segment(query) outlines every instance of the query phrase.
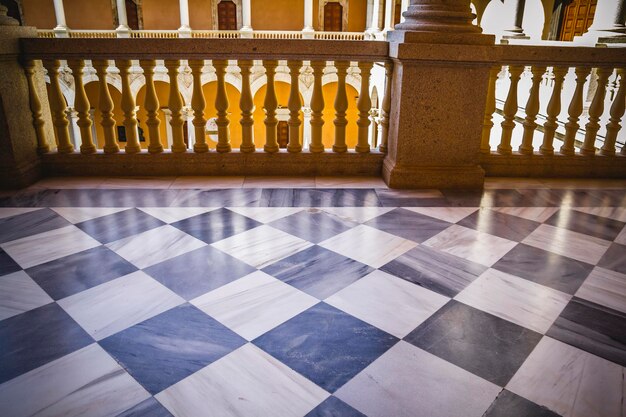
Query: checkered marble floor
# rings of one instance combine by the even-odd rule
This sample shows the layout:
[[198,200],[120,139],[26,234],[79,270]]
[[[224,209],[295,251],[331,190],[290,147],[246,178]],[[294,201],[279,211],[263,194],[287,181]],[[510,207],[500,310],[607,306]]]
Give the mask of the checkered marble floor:
[[608,417],[626,416],[626,189],[558,189],[545,187],[464,191],[362,189],[33,189],[0,197],[0,416],[202,416],[537,417],[547,416]]

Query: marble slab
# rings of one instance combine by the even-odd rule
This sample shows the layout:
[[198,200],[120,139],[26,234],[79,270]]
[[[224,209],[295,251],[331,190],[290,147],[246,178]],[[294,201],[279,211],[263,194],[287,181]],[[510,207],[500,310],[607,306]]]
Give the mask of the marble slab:
[[215,415],[222,417],[265,417],[269,416],[300,417],[309,412],[328,397],[328,393],[285,365],[253,345],[247,344],[155,396],[175,417],[195,417],[206,413],[208,404]]
[[382,205],[376,192],[372,189],[325,189],[297,188],[293,189],[285,188],[281,189],[271,188],[262,189],[262,194],[260,199],[258,205],[262,207],[367,207],[377,207]]
[[405,209],[411,211],[452,223],[456,223],[466,217],[475,212],[478,209],[475,207],[405,207]]
[[219,207],[139,207],[140,210],[168,224],[177,222],[178,221],[209,212],[217,209]]
[[530,401],[507,390],[503,390],[484,415],[484,417],[561,417],[556,413],[548,409],[547,407],[538,405]]
[[120,240],[146,231],[164,225],[162,221],[149,215],[142,211],[135,208],[129,209],[76,224],[76,226],[100,242],[105,244]]
[[303,210],[297,213],[277,220],[270,223],[270,226],[306,240],[315,243],[321,242],[347,230],[357,225],[356,222],[347,221],[318,209],[312,208]]
[[490,209],[499,213],[503,213],[533,221],[543,223],[560,209],[557,207],[494,207]]
[[626,274],[626,245],[619,244],[614,242],[605,253],[601,260],[598,262],[598,266],[623,274]]
[[172,224],[172,226],[202,241],[210,244],[224,239],[261,225],[261,223],[249,218],[233,212],[224,208],[219,209],[181,220]]
[[283,177],[261,176],[249,176],[244,178],[243,188],[315,188],[315,177]]
[[[220,207],[243,206],[249,206],[251,207],[258,206],[262,191],[261,189],[244,189],[237,188],[233,189],[221,189],[199,190],[178,190],[175,199],[169,204],[160,205],[162,207]],[[143,205],[137,205],[140,207],[146,207]]]
[[153,397],[151,397],[117,415],[116,417],[143,417],[141,416],[150,417],[173,417],[171,413]]
[[313,410],[303,417],[368,417],[366,416],[344,402],[333,396],[330,396]]
[[247,339],[252,340],[277,326],[310,307],[318,303],[317,299],[294,288],[260,271],[258,271],[192,300],[191,303]]
[[583,284],[576,293],[576,297],[588,300],[594,303],[601,305],[626,313],[626,275],[599,267],[596,267],[589,275]]
[[616,238],[614,242],[619,244],[626,245],[626,227],[624,227],[624,228]]
[[325,207],[320,209],[345,220],[362,223],[384,214],[394,209],[391,207]]
[[312,245],[311,243],[266,225],[263,225],[212,244],[212,246],[253,266],[260,269],[277,261],[291,255]]
[[574,210],[598,216],[610,218],[622,222],[626,222],[626,208],[616,207],[573,207]]
[[482,208],[468,216],[459,222],[458,225],[473,229],[516,242],[522,240],[538,227],[541,223],[499,212],[486,208]]
[[33,208],[11,207],[3,207],[1,208],[0,209],[0,219],[2,219],[19,215],[32,212],[38,210],[40,210],[40,208]]
[[338,177],[324,176],[317,176],[315,179],[315,187],[318,188],[366,188],[385,189],[387,186],[383,179],[379,177],[364,177],[342,176]]
[[626,225],[626,223],[608,218],[586,213],[580,211],[568,209],[561,209],[544,223],[550,225],[606,240],[613,241]]
[[47,208],[26,213],[11,217],[0,219],[0,244],[12,241],[29,236],[68,226],[70,223],[53,211]]
[[17,272],[0,277],[0,321],[44,305],[53,302],[52,298],[40,287],[22,270]]
[[319,245],[340,254],[376,268],[380,267],[384,265],[409,250],[417,246],[417,243],[376,229],[365,225],[361,225],[320,243]]
[[595,265],[599,261],[610,246],[610,242],[605,240],[549,225],[543,224],[521,242],[522,243],[575,259],[584,262]]
[[148,398],[149,394],[109,356],[95,343],[29,372],[7,383],[0,385],[0,407],[4,415],[13,417],[30,416],[59,416],[70,417],[89,416],[100,417],[115,415]]
[[337,397],[369,417],[413,417],[417,416],[440,417],[460,416],[467,417],[481,417],[498,394],[501,388],[493,384],[418,348],[401,341],[384,354],[376,361],[335,393]]
[[12,273],[19,271],[22,269],[5,251],[0,248],[0,276],[6,275]]
[[540,333],[545,333],[567,304],[571,296],[545,286],[492,269],[489,269],[454,298],[456,300],[522,326]]
[[183,303],[183,299],[141,271],[138,271],[58,301],[59,305],[95,339],[100,340]]
[[381,271],[377,270],[373,272],[326,299],[326,303],[342,310],[399,338],[404,337],[436,311],[448,302],[448,298],[414,284]]
[[506,387],[510,391],[552,410],[565,417],[600,417],[624,415],[626,411],[623,383],[624,368],[618,365],[548,337],[544,337]]
[[292,207],[227,207],[229,210],[255,220],[261,223],[268,223],[299,212],[303,210],[303,208],[297,207],[296,208]]
[[243,187],[244,180],[244,176],[182,176],[175,179],[170,186],[171,189],[216,189],[239,188]]
[[0,245],[4,251],[8,254],[24,269],[67,256],[82,251],[93,248],[100,245],[100,243],[73,225],[68,226],[42,233],[29,236]]
[[365,223],[366,225],[406,239],[420,243],[434,236],[452,225],[448,222],[444,221],[428,216],[401,208],[397,208],[387,213],[377,217]]
[[117,213],[128,209],[129,208],[117,207],[52,207],[51,209],[70,222],[74,224]]

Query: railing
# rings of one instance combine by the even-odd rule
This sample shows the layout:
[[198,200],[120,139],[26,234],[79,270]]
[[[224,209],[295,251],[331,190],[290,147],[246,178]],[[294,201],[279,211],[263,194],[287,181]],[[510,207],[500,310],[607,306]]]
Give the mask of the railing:
[[315,32],[314,37],[315,39],[330,40],[370,40],[369,34],[362,32]]
[[[227,40],[217,39],[209,43],[194,39],[175,39],[164,49],[161,41],[153,39],[108,40],[104,39],[22,39],[22,45],[25,58],[32,68],[41,59],[49,77],[49,100],[54,130],[57,155],[118,154],[122,146],[125,154],[160,154],[169,151],[174,154],[187,153],[190,149],[198,155],[211,151],[207,137],[207,114],[215,114],[217,143],[214,149],[219,155],[234,152],[230,137],[237,138],[239,153],[294,154],[302,153],[367,154],[375,150],[370,127],[371,98],[370,93],[370,76],[376,62],[387,62],[387,44],[379,42],[360,42],[358,48],[349,42],[304,40],[255,40],[254,49],[249,47],[250,40],[242,39]],[[278,105],[275,76],[278,65],[288,68],[290,92],[287,103],[288,143],[285,150],[281,150],[277,141]],[[266,91],[263,103],[264,113],[264,138],[254,138],[255,126],[251,68],[260,63],[265,67]],[[346,114],[349,104],[345,85],[349,70],[359,74],[361,81],[357,104],[356,137],[347,138],[348,121]],[[72,71],[75,91],[74,108],[77,112],[78,140],[73,144],[66,97],[62,94],[61,79],[65,61]],[[188,129],[194,132],[194,143],[190,143],[186,137],[181,83],[185,79],[181,73],[189,74],[190,105],[192,114]],[[229,103],[226,80],[227,68],[237,67],[241,81],[240,103]],[[158,62],[163,62],[169,77],[167,104],[160,102],[155,86]],[[137,64],[142,68],[145,81],[145,98],[138,103],[131,87],[131,77],[136,78]],[[305,76],[312,85],[310,100],[310,121],[303,120],[303,102],[300,89]],[[107,79],[119,73],[121,81],[121,108],[114,108],[111,85]],[[214,74],[216,84],[215,102],[208,103],[202,86],[207,74]],[[97,115],[89,113],[96,104],[94,97],[90,100],[85,88],[86,78],[94,79],[97,74]],[[336,77],[336,94],[332,97],[324,97],[321,80],[326,76]],[[171,134],[171,145],[167,143],[161,130],[163,105],[169,113],[168,129]],[[138,110],[145,112],[146,143],[141,146],[137,115]],[[333,125],[332,146],[324,145],[322,130],[324,124]],[[324,110],[326,100],[334,100],[334,120],[330,120]],[[119,113],[123,114],[122,121],[125,138],[124,147],[119,140]],[[50,142],[40,135],[39,149],[46,153]],[[303,123],[307,123],[310,140],[303,144]],[[41,112],[34,108],[35,123],[42,123]],[[101,128],[99,137],[92,127],[99,119]],[[380,125],[387,126],[386,112]],[[40,101],[38,97],[31,97],[31,103]],[[380,147],[385,148],[384,138]]]
[[[167,31],[163,30],[144,30],[140,31],[130,31],[130,37],[133,38],[161,39],[172,39],[180,37],[178,31],[174,30]],[[109,36],[113,38],[117,37],[114,30],[114,36]]]
[[[491,70],[481,145],[483,167],[492,175],[568,175],[573,166],[578,171],[581,164],[587,164],[590,170],[598,169],[597,164],[611,163],[613,157],[619,157],[619,164],[626,164],[624,138],[618,139],[626,102],[626,60],[608,48],[599,48],[507,45],[499,47],[501,55],[501,65],[494,66]],[[596,155],[606,158],[588,159]]]

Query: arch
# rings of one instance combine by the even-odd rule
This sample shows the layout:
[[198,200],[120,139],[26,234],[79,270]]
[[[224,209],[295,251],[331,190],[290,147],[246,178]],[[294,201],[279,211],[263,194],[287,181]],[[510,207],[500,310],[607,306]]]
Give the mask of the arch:
[[223,1],[231,1],[235,4],[237,11],[237,30],[241,29],[243,25],[242,8],[242,4],[241,0],[211,0],[212,22],[212,30],[219,30],[218,13],[218,5]]

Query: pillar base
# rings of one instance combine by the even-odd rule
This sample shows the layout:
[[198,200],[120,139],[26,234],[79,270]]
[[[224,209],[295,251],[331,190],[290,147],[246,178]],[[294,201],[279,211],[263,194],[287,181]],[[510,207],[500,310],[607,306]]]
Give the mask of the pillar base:
[[118,38],[130,38],[131,29],[127,26],[124,25],[120,25],[117,29],[116,27],[116,33]]
[[409,189],[482,189],[484,185],[485,172],[479,165],[469,166],[402,166],[393,163],[392,159],[386,158],[383,164],[383,178],[390,188]]
[[247,26],[243,26],[239,31],[240,33],[240,37],[243,38],[249,39],[253,38],[253,30],[251,27]]
[[315,35],[315,30],[311,27],[305,27],[302,31],[302,39],[314,39]]

